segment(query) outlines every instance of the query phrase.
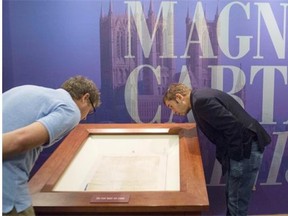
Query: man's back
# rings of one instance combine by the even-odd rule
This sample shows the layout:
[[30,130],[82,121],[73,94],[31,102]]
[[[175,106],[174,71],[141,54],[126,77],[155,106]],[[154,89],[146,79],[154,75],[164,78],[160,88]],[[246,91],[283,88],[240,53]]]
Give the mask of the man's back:
[[[80,122],[80,113],[78,107],[72,99],[69,93],[62,89],[51,89],[37,86],[27,85],[22,86],[16,87],[4,93],[2,97],[3,105],[2,115],[3,117],[3,133],[9,132],[28,125],[38,121],[44,125],[49,134],[49,143],[44,144],[46,148],[60,139]],[[38,147],[27,151],[3,161],[3,189],[3,212],[7,212],[11,211],[14,205],[18,211],[25,209],[31,205],[30,195],[26,183],[29,178],[29,174],[35,162],[44,146],[40,146]]]

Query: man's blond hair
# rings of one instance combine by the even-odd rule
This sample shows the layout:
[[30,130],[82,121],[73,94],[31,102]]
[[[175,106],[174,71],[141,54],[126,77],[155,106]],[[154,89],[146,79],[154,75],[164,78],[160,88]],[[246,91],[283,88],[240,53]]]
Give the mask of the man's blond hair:
[[165,104],[166,101],[175,100],[176,100],[176,94],[178,93],[184,96],[188,95],[190,93],[191,89],[187,87],[187,86],[182,83],[172,83],[168,88],[163,97],[163,103]]

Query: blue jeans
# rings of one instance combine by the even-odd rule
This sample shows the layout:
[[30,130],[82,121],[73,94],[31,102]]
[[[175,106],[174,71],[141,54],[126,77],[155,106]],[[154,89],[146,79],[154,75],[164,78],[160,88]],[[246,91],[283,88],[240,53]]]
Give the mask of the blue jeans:
[[257,142],[253,141],[251,151],[251,155],[249,159],[244,159],[240,161],[237,161],[230,159],[230,168],[228,172],[228,177],[226,185],[226,195],[227,211],[227,215],[240,216],[247,216],[249,202],[252,192],[253,187],[262,161],[263,154],[258,149]]

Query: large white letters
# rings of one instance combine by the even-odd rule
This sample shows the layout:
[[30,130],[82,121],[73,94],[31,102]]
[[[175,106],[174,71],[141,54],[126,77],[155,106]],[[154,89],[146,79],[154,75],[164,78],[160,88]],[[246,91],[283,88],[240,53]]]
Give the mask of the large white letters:
[[211,67],[211,88],[218,89],[223,91],[224,89],[224,71],[232,72],[233,77],[232,88],[231,90],[227,92],[229,94],[240,103],[241,106],[244,107],[244,104],[241,98],[235,95],[235,93],[239,92],[245,86],[246,80],[244,72],[238,67],[237,67],[230,65],[224,66],[218,65],[220,66],[209,66],[210,69]]
[[285,84],[287,84],[287,67],[285,66],[252,66],[251,71],[250,84],[252,84],[255,77],[257,73],[263,71],[263,92],[262,113],[262,124],[275,124],[277,123],[273,121],[274,105],[274,99],[275,73],[279,71],[282,75],[284,79]]
[[227,4],[221,12],[218,19],[217,28],[218,41],[219,47],[226,56],[231,59],[237,59],[241,58],[247,54],[249,52],[250,48],[250,41],[252,37],[253,36],[238,36],[236,37],[240,40],[239,41],[238,47],[239,51],[238,55],[234,56],[230,53],[229,45],[230,43],[229,39],[230,37],[230,27],[229,29],[230,12],[232,8],[233,7],[238,5],[239,6],[243,9],[246,15],[247,19],[250,19],[250,2],[245,5],[241,3],[236,1],[237,2],[232,1],[234,2]]
[[[138,105],[138,79],[140,71],[145,67],[149,68],[154,74],[157,80],[158,84],[160,83],[160,66],[158,66],[155,70],[155,68],[149,65],[140,65],[131,72],[127,80],[125,88],[125,93],[124,98],[125,96],[125,102],[127,110],[133,120],[138,123],[143,123],[140,118],[139,114]],[[156,113],[151,123],[158,122],[161,120],[161,106],[159,105]]]
[[[279,168],[280,170],[281,163],[285,149],[286,144],[288,139],[288,131],[283,131],[285,132],[276,132],[272,133],[278,136],[274,152],[272,161],[267,180],[265,183],[261,183],[261,185],[280,185],[283,183],[277,182],[277,178],[279,173]],[[287,172],[288,170],[284,170]]]
[[[184,54],[181,58],[189,58],[188,52],[190,44],[199,44],[201,48],[202,52],[202,56],[198,56],[201,58],[218,58],[214,54],[212,47],[211,39],[210,38],[208,29],[203,8],[202,3],[201,1],[198,1],[196,7],[194,15],[193,20],[189,34]],[[194,30],[194,27],[197,31],[198,35],[198,40],[194,41],[193,39],[192,41],[192,34]]]
[[[282,37],[279,29],[270,4],[268,3],[255,3],[256,6],[258,6],[258,20],[257,41],[257,55],[253,58],[258,59],[260,59],[264,57],[260,55],[260,47],[261,36],[260,31],[261,33],[261,14],[266,26],[269,34],[273,44],[274,48],[279,59],[285,59],[286,43],[286,30],[287,32],[286,15],[287,15],[286,11],[288,4],[279,4],[283,6],[283,35]],[[262,45],[265,46],[265,44]]]
[[150,35],[148,27],[146,21],[145,15],[143,14],[142,5],[140,1],[124,1],[127,5],[128,9],[128,49],[128,53],[124,58],[133,58],[136,56],[132,56],[131,45],[131,38],[132,40],[131,31],[131,12],[133,17],[140,43],[142,47],[145,58],[149,57],[155,37],[160,17],[162,11],[163,31],[163,52],[161,58],[174,58],[174,42],[174,5],[178,2],[172,1],[161,1],[160,7],[154,27],[151,36]]

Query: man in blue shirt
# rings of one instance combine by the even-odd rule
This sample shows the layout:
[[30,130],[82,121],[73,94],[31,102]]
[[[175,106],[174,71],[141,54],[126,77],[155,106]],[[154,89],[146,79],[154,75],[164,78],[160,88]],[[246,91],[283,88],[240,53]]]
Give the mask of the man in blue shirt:
[[13,88],[3,93],[3,132],[2,136],[3,172],[2,184],[3,202],[3,215],[27,215],[31,216],[35,215],[30,196],[27,182],[28,182],[30,172],[41,151],[57,142],[71,131],[79,122],[87,117],[87,115],[93,113],[100,104],[100,93],[93,81],[81,76],[76,76],[69,79],[63,83],[60,89],[54,89],[30,85],[26,85]]

